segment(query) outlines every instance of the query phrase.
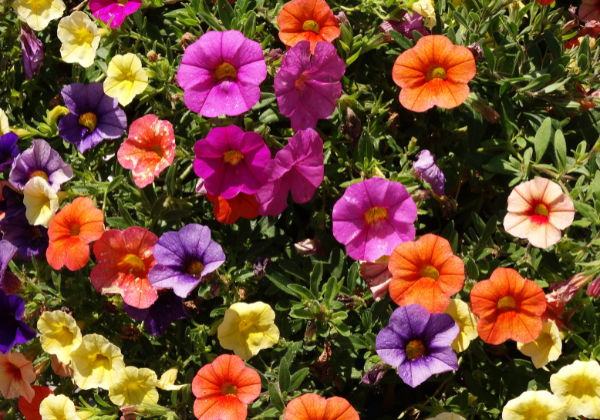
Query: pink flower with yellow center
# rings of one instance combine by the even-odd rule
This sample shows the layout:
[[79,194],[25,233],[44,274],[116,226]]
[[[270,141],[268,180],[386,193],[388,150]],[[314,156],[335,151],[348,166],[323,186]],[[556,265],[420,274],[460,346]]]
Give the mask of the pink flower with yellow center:
[[0,391],[5,399],[9,399],[22,396],[30,403],[35,395],[35,391],[30,385],[36,378],[31,361],[27,360],[21,353],[13,352],[5,355],[0,352]]

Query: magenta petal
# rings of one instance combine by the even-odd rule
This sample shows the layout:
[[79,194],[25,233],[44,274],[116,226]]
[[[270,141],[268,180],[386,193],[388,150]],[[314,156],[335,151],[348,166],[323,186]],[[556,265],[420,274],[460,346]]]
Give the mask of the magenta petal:
[[287,207],[287,200],[289,188],[289,184],[286,178],[285,178],[270,182],[261,187],[255,195],[257,201],[260,205],[259,214],[263,216],[275,216],[281,214]]

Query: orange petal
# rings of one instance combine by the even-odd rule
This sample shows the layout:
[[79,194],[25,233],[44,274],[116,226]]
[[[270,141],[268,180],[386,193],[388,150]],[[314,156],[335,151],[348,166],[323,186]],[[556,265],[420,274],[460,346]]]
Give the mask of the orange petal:
[[355,409],[350,404],[346,399],[339,397],[334,397],[327,399],[325,410],[324,420],[359,420],[359,416]]
[[230,396],[214,396],[208,398],[196,399],[194,406],[194,415],[200,420],[245,420],[247,416],[247,405],[240,402],[236,397]]
[[41,420],[42,418],[39,412],[40,406],[42,401],[48,396],[54,394],[50,388],[43,386],[32,386],[35,393],[35,395],[29,403],[24,397],[20,397],[18,401],[19,410],[22,413],[26,420]]
[[285,420],[325,420],[325,412],[327,405],[326,399],[316,394],[309,393],[311,394],[305,394],[292,400],[287,406],[285,412]]

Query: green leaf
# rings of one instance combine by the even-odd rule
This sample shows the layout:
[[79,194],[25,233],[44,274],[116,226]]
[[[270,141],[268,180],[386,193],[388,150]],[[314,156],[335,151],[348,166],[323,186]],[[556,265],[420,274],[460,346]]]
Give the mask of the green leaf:
[[288,392],[291,392],[298,388],[302,383],[306,377],[309,373],[309,368],[303,368],[296,372],[291,376],[290,384],[288,388]]
[[[210,26],[213,30],[220,31],[224,31],[224,29],[219,23],[211,14],[204,12],[201,11],[197,13],[205,23]],[[225,1],[227,0],[222,0]]]
[[136,224],[120,199],[117,200],[117,201],[119,212],[122,217],[127,224],[129,225],[129,227],[137,225]]
[[323,277],[323,263],[317,262],[314,267],[310,277],[310,289],[314,296],[318,296],[319,292],[319,287]]
[[294,292],[307,300],[317,300],[316,296],[309,290],[305,287],[301,285],[295,284],[289,284],[288,287],[289,288],[294,291]]
[[255,12],[251,11],[248,16],[248,17],[244,26],[243,32],[245,37],[251,40],[254,38],[256,31],[256,16]]
[[226,29],[232,29],[232,21],[235,16],[234,12],[231,6],[227,0],[217,0],[217,3],[216,3],[219,16],[220,19]]
[[[281,392],[286,392],[289,390],[290,382],[290,370],[293,357],[292,349],[290,348],[286,354],[281,360],[279,367],[279,387]],[[287,357],[289,353],[290,357]]]
[[414,46],[414,42],[410,40],[409,39],[398,32],[394,30],[390,30],[389,33],[392,38],[403,50],[407,50],[412,48]]
[[566,167],[567,159],[567,148],[565,138],[561,130],[557,130],[555,134],[554,141],[554,147],[556,156],[559,166],[561,170]]
[[538,90],[542,87],[550,80],[551,76],[550,74],[544,74],[539,76],[530,82],[524,87],[519,89],[519,91],[534,91]]
[[545,33],[546,42],[551,54],[555,60],[559,59],[562,55],[563,49],[560,44],[559,42],[554,35],[549,29]]
[[177,164],[175,160],[171,166],[170,166],[166,176],[165,184],[166,182],[167,189],[169,196],[173,197],[175,196],[176,188],[176,182]]
[[329,260],[329,266],[330,272],[332,276],[338,278],[338,279],[342,277],[345,261],[345,254],[340,248],[336,248],[331,252]]
[[466,267],[469,275],[472,278],[476,280],[479,278],[479,271],[477,265],[474,260],[470,257],[467,257]]
[[124,178],[123,174],[118,176],[114,177],[107,188],[107,192],[111,192],[112,191],[120,185]]
[[282,414],[285,410],[285,405],[282,398],[280,393],[277,389],[276,385],[273,383],[269,383],[268,389],[269,391],[269,396],[272,403],[275,408]]
[[574,200],[573,203],[576,211],[586,218],[591,221],[595,224],[600,224],[598,217],[593,207],[578,200]]
[[536,156],[536,163],[539,163],[544,154],[545,153],[554,133],[552,125],[552,121],[550,117],[547,117],[542,123],[535,136],[534,143],[535,150]]
[[356,286],[356,281],[357,281],[360,268],[360,264],[358,262],[354,262],[350,268],[349,271],[348,276],[347,287],[350,293],[351,294],[352,294]]
[[583,350],[585,350],[588,348],[588,344],[586,340],[583,339],[583,338],[576,334],[572,334],[571,338],[575,343],[577,346]]
[[483,248],[493,233],[495,232],[497,223],[497,217],[498,216],[494,215],[488,220],[488,223],[486,224],[482,234],[481,233],[480,239],[478,245],[478,247]]
[[490,49],[486,46],[482,45],[483,52],[485,57],[488,62],[490,70],[494,72],[495,66],[495,58],[493,54]]
[[266,277],[277,287],[281,290],[295,297],[299,296],[292,290],[288,286],[292,283],[282,274],[275,270],[271,269],[266,273]]
[[106,221],[111,227],[123,230],[128,228],[131,226],[121,217],[110,217],[106,218]]
[[363,130],[363,131],[358,144],[358,153],[359,161],[362,162],[366,159],[369,162],[373,159],[373,147],[372,140],[369,134],[368,130]]

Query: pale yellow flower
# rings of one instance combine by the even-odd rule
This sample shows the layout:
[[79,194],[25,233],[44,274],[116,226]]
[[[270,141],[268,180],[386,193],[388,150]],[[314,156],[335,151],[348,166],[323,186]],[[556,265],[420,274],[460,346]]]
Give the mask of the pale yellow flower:
[[40,403],[40,414],[43,420],[80,420],[76,413],[76,409],[74,403],[64,395],[49,395]]
[[445,312],[445,313],[450,315],[458,325],[460,329],[460,332],[451,345],[452,349],[457,352],[465,351],[468,348],[471,341],[478,337],[477,326],[478,318],[472,312],[468,304],[460,299],[451,299],[448,307]]
[[584,362],[582,361],[576,361],[572,364],[564,367],[550,377],[550,385],[554,394],[561,398],[563,403],[567,406],[567,414],[572,417],[579,416],[583,416],[593,419],[600,419],[600,365],[595,361]]
[[40,31],[46,28],[51,20],[57,19],[61,17],[66,7],[62,0],[15,0],[13,4],[13,8],[18,15],[25,20],[28,25],[35,31]]
[[112,384],[109,389],[109,398],[115,405],[122,406],[146,404],[157,404],[159,397],[158,392],[156,388],[157,384],[157,376],[155,372],[146,368],[139,368],[129,366],[116,372],[113,377]]
[[550,362],[558,359],[561,354],[562,347],[562,343],[559,330],[554,321],[544,323],[541,333],[535,341],[526,344],[518,343],[517,347],[523,354],[532,358],[532,361],[536,368],[541,368]]
[[564,420],[567,416],[567,408],[559,398],[547,391],[526,391],[518,397],[512,400],[508,401],[503,410],[502,415],[502,420]]
[[0,135],[3,135],[9,133],[10,131],[8,116],[6,114],[4,110],[0,109]]
[[80,345],[82,341],[82,335],[79,328],[76,323],[75,319],[63,311],[48,311],[43,313],[37,323],[37,327],[41,334],[40,341],[43,350],[52,355],[56,355],[58,360],[62,363],[66,365],[70,364],[71,358],[70,353]]
[[109,97],[118,98],[119,103],[123,106],[125,106],[132,102],[133,98],[144,91],[148,85],[148,75],[142,67],[142,63],[138,57],[130,52],[124,55],[116,55],[110,62],[107,71],[107,77],[103,84],[104,91]]
[[44,178],[40,176],[35,176],[27,182],[23,191],[24,195],[23,202],[26,208],[26,217],[31,225],[41,225],[47,228],[55,215],[59,207],[59,200],[57,194]]
[[160,379],[156,385],[160,388],[169,391],[178,390],[184,387],[186,385],[175,385],[175,381],[176,381],[179,368],[175,366],[163,373]]
[[432,420],[466,420],[465,418],[455,413],[445,412],[447,413],[442,413],[433,418]]
[[119,348],[108,341],[105,337],[95,334],[83,336],[81,345],[71,353],[72,367],[74,371],[74,380],[79,387],[85,390],[96,388],[102,388],[108,390],[113,382],[113,377],[125,367],[122,354]]
[[422,15],[425,21],[424,24],[427,28],[432,29],[436,24],[435,5],[433,0],[420,0],[412,5],[412,10]]
[[62,43],[60,51],[63,59],[66,63],[77,63],[86,68],[92,66],[94,61],[101,37],[98,27],[92,21],[87,14],[79,11],[74,11],[71,15],[60,20],[57,31],[57,35]]

